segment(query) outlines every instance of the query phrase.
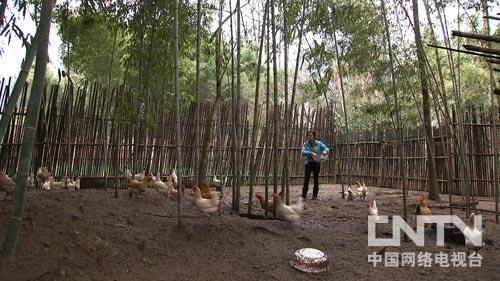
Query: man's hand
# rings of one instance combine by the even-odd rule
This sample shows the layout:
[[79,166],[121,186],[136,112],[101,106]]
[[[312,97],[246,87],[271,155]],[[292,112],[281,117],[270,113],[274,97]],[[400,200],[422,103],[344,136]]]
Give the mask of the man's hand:
[[315,152],[311,152],[311,156],[316,156],[317,154]]
[[328,151],[326,150],[325,149],[322,153],[324,154],[322,155],[328,155]]

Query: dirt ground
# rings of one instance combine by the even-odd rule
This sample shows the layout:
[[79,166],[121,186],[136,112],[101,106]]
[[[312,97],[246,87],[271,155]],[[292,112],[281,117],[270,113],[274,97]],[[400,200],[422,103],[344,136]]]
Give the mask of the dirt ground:
[[[348,202],[341,200],[340,185],[321,185],[319,201],[305,200],[306,211],[300,221],[293,225],[280,220],[249,219],[239,216],[230,210],[231,188],[225,188],[225,197],[220,216],[206,217],[194,207],[191,194],[186,194],[181,208],[183,215],[183,228],[177,228],[177,204],[164,199],[154,190],[148,190],[144,196],[129,199],[121,189],[119,198],[114,198],[114,191],[87,189],[78,192],[61,190],[48,192],[33,190],[28,191],[21,233],[11,270],[11,280],[369,280],[500,280],[500,253],[497,246],[500,241],[500,226],[494,223],[494,215],[483,213],[485,228],[483,238],[489,241],[480,252],[483,258],[481,268],[442,268],[436,265],[429,268],[419,267],[389,268],[379,264],[375,268],[367,260],[369,253],[378,252],[381,247],[367,247],[367,222],[365,202],[359,200]],[[288,265],[295,251],[307,247],[318,248],[328,255],[330,263],[329,271],[319,274],[302,273]],[[368,199],[376,199],[380,214],[398,214],[402,213],[401,192],[393,189],[369,188]],[[400,249],[404,252],[425,252],[440,253],[465,252],[465,246],[449,243],[444,247],[435,247],[435,234],[427,233],[425,247],[417,247],[411,242],[404,242]],[[0,204],[0,239],[3,243],[12,205],[12,200],[2,200]],[[411,211],[413,211],[419,192],[410,192]],[[264,213],[255,199],[252,208],[257,215]],[[448,209],[433,207],[433,214],[448,214]],[[247,194],[242,198],[241,211],[246,213]],[[295,186],[292,193],[298,195],[300,187]],[[377,229],[378,234],[390,230]],[[447,202],[447,196],[442,194],[443,202]]]

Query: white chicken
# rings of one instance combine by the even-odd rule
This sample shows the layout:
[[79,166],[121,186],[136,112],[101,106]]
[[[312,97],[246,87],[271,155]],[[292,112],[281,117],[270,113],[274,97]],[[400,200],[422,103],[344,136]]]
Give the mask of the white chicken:
[[173,182],[176,186],[178,183],[178,179],[176,173],[176,168],[173,168],[170,176],[171,176]]
[[37,170],[36,177],[39,184],[42,184],[47,181],[50,175],[50,174],[45,166],[42,166]]
[[125,176],[127,180],[127,182],[131,182],[133,180],[133,176],[131,171],[128,169],[126,169],[125,174]]
[[50,176],[49,179],[50,189],[62,189],[66,187],[66,179],[61,180],[61,181],[56,182],[52,176]]
[[377,221],[379,220],[378,211],[378,210],[375,199],[374,201],[373,199],[373,205],[369,202],[366,204],[368,216],[375,216],[375,220]]
[[359,182],[356,183],[360,186],[357,189],[358,192],[357,195],[360,199],[365,200],[367,195],[367,188],[365,184],[364,183],[362,184]]
[[[51,185],[50,180],[48,180],[44,182],[43,183],[41,188],[43,189],[41,190],[50,191],[51,187]],[[51,178],[53,177],[49,177],[49,179]]]
[[139,173],[134,175],[134,179],[140,182],[142,182],[143,178],[144,180],[145,175],[145,171],[144,169]]
[[157,177],[153,177],[151,183],[150,181],[150,186],[159,192],[164,196],[166,197],[168,194],[168,187],[166,183],[161,180],[161,177],[159,171],[156,176]]
[[211,191],[210,194],[210,199],[206,199],[201,197],[201,191],[197,186],[193,186],[192,190],[193,190],[194,194],[195,204],[198,208],[201,211],[206,215],[212,214],[217,212],[219,210],[220,202],[220,193],[215,191]]
[[300,218],[301,214],[302,214],[304,209],[302,197],[299,197],[297,203],[289,206],[284,203],[281,198],[278,194],[274,193],[273,197],[276,203],[276,212],[277,216],[286,220],[290,222],[297,222]]
[[[479,230],[476,226],[474,222],[475,213],[471,213],[471,214],[468,227],[464,230],[465,241],[465,245],[467,249],[467,252],[472,251],[476,252],[480,250],[484,244],[482,241],[482,230]],[[480,244],[481,245],[476,245],[472,242],[477,240]],[[472,240],[470,238],[469,240],[468,236],[472,236]]]
[[75,181],[74,182],[71,178],[67,178],[66,187],[66,188],[77,191],[80,190],[80,177],[77,177]]
[[28,177],[27,188],[35,188],[35,183],[34,174],[32,173],[30,173]]

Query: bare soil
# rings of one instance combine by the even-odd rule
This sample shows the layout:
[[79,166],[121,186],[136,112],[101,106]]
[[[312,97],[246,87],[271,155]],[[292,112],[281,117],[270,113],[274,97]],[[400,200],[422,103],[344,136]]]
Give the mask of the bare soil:
[[[114,198],[114,191],[87,189],[76,192],[62,190],[47,192],[28,190],[21,232],[11,270],[11,280],[369,280],[500,280],[500,254],[497,247],[500,240],[500,226],[495,224],[493,214],[482,213],[485,226],[483,239],[489,241],[480,252],[483,258],[481,268],[442,268],[436,265],[429,268],[418,267],[388,268],[380,264],[375,268],[367,260],[368,254],[380,251],[380,247],[367,247],[367,220],[365,202],[359,200],[348,202],[341,200],[340,185],[321,185],[319,200],[305,202],[306,210],[299,223],[291,224],[284,221],[271,219],[252,219],[241,217],[230,210],[231,188],[225,188],[225,197],[220,216],[206,217],[194,207],[191,194],[185,194],[181,209],[183,216],[181,229],[177,223],[177,204],[164,199],[154,190],[148,190],[144,196],[129,199],[124,190],[120,190],[118,198]],[[328,255],[330,263],[329,271],[319,274],[302,273],[288,265],[295,251],[307,247],[317,248]],[[380,214],[396,215],[402,213],[401,191],[392,189],[369,188],[368,200],[376,199]],[[435,245],[435,234],[429,232],[426,237],[426,246],[418,248],[411,242],[404,242],[399,249],[404,252],[425,252],[440,253],[465,252],[465,246],[452,243],[440,248]],[[6,230],[12,207],[12,200],[2,200],[0,204],[0,241],[4,241]],[[447,202],[447,195],[442,195],[442,202],[431,204],[434,214],[449,214],[449,209],[436,207]],[[409,211],[413,211],[420,192],[410,192]],[[241,202],[241,213],[246,213],[248,196],[244,195]],[[255,214],[264,214],[255,198],[252,207]],[[382,235],[390,231],[389,226],[383,226],[376,232]],[[300,187],[296,186],[292,188],[294,195],[299,193]],[[484,208],[492,208],[493,204],[485,204]],[[465,214],[461,211],[456,211],[461,217]],[[398,249],[387,249],[394,252]]]

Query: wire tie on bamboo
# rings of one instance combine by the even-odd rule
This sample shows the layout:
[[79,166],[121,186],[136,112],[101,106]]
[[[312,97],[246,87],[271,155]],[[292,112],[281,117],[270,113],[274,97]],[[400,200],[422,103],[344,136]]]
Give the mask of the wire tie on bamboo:
[[20,217],[11,216],[11,218],[18,221],[22,221],[22,218]]

